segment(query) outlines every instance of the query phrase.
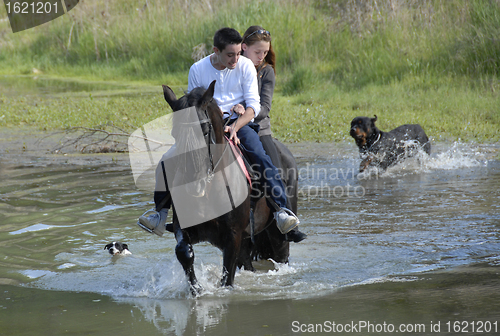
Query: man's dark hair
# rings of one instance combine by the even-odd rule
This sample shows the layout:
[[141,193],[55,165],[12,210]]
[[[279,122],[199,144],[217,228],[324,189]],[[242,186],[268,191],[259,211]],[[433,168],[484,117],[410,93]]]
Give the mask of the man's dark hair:
[[214,46],[218,48],[220,50],[218,51],[223,51],[227,45],[234,44],[241,44],[243,39],[242,38],[239,32],[232,28],[225,27],[220,29],[215,33],[214,38]]

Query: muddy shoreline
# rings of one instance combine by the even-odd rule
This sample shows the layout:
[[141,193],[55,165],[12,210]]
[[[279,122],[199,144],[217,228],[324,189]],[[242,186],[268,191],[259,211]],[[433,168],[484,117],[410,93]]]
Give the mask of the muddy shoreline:
[[[55,151],[61,144],[61,140],[72,136],[63,134],[59,131],[44,131],[28,128],[12,128],[2,127],[0,131],[0,158],[7,159],[11,162],[40,164],[44,163],[81,164],[103,164],[108,163],[129,164],[129,154],[125,152],[82,153],[77,147],[65,147],[59,151]],[[358,150],[353,141],[349,139],[341,142],[317,143],[302,142],[292,143],[285,143],[295,156],[297,160],[331,157],[342,155],[347,151],[357,158]],[[473,146],[478,148],[490,159],[500,159],[498,151],[500,143],[473,143]],[[443,149],[450,146],[454,142],[446,141],[433,142],[433,148],[431,152],[435,153],[437,148]]]
[[41,166],[55,164],[92,165],[112,164],[129,165],[129,158],[127,153],[82,153],[78,149],[67,147],[57,153],[54,151],[61,144],[61,139],[64,135],[55,131],[51,132],[35,130],[28,128],[21,129],[3,128],[0,131],[0,160],[6,163],[17,165],[32,165]]

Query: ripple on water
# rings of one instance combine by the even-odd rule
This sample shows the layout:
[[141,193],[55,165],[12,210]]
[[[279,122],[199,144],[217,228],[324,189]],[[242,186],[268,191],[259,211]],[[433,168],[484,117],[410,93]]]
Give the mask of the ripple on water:
[[[500,164],[495,159],[499,149],[455,143],[450,145],[438,144],[430,157],[422,157],[366,179],[357,177],[358,155],[351,147],[336,148],[337,144],[321,145],[321,151],[308,150],[309,144],[298,144],[300,177],[299,214],[302,230],[310,236],[301,244],[292,244],[289,265],[260,262],[256,273],[237,271],[234,289],[230,291],[218,287],[222,265],[221,252],[207,244],[195,245],[195,270],[204,289],[201,298],[228,297],[244,300],[317,297],[329,294],[347,286],[398,279],[411,279],[411,274],[468,264],[487,258],[493,262],[499,249],[498,204],[500,185]],[[0,278],[14,278],[28,285],[47,289],[104,293],[117,298],[172,299],[189,297],[189,291],[182,268],[174,257],[175,240],[169,234],[162,238],[148,235],[135,227],[136,217],[152,206],[150,193],[135,190],[129,166],[121,162],[111,164],[68,165],[34,166],[2,166],[3,178],[0,182],[0,214],[5,215],[0,227],[1,261]],[[103,248],[105,244],[118,240],[127,242],[133,255],[125,257],[112,257]],[[363,194],[346,194],[347,187],[363,189]],[[345,193],[315,193],[310,191],[336,189]]]

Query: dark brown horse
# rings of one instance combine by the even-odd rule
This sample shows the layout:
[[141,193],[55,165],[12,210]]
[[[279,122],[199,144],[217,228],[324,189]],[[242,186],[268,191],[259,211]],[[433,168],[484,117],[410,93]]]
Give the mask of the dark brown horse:
[[[247,226],[246,233],[250,236],[246,236],[242,243],[242,247],[238,261],[238,267],[243,267],[247,270],[254,270],[251,260],[270,259],[280,263],[288,263],[289,253],[289,244],[279,230],[273,217],[273,211],[266,199],[251,197],[251,213],[255,223],[253,236],[251,226]],[[286,189],[289,208],[297,215],[298,181],[298,169],[293,155],[286,146],[276,139],[273,139],[280,157],[282,178]]]
[[[242,203],[236,206],[230,211],[220,216],[197,225],[182,228],[179,219],[176,209],[175,198],[173,204],[173,229],[177,242],[175,250],[177,258],[183,267],[189,281],[193,294],[199,292],[201,288],[197,281],[194,270],[194,254],[192,245],[202,241],[207,241],[221,250],[223,254],[222,286],[232,286],[236,268],[243,266],[249,270],[253,270],[252,260],[262,258],[266,259],[270,258],[278,262],[288,262],[289,250],[289,244],[277,228],[272,215],[273,211],[269,208],[265,198],[255,199],[250,198],[250,186],[246,185],[246,196]],[[205,189],[213,194],[225,194],[227,189],[227,180],[232,177],[217,173],[228,164],[230,150],[227,150],[228,143],[224,135],[224,123],[221,111],[213,98],[215,81],[207,89],[197,88],[186,95],[178,99],[168,86],[163,86],[164,97],[175,113],[181,113],[186,109],[194,106],[199,120],[194,123],[184,123],[184,127],[179,127],[175,132],[184,134],[186,125],[192,125],[201,128],[207,147],[208,155],[194,155],[188,160],[194,167],[194,174],[206,171],[207,163],[206,157],[209,156],[208,164],[213,170],[211,177],[201,185],[197,185],[194,189],[204,195]],[[281,155],[284,168],[284,182],[288,185],[287,192],[292,209],[296,214],[297,202],[297,169],[292,155],[284,145],[277,143],[277,147]],[[176,138],[176,147],[181,148],[186,140],[179,134]],[[185,167],[172,167],[177,171],[181,170],[185,171]]]

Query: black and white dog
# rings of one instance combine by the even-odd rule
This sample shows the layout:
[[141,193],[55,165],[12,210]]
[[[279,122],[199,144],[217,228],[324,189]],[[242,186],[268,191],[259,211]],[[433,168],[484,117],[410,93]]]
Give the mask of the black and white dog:
[[107,244],[104,248],[104,249],[108,249],[109,253],[113,255],[113,256],[118,255],[127,255],[132,254],[129,250],[127,244],[119,242],[114,242]]

